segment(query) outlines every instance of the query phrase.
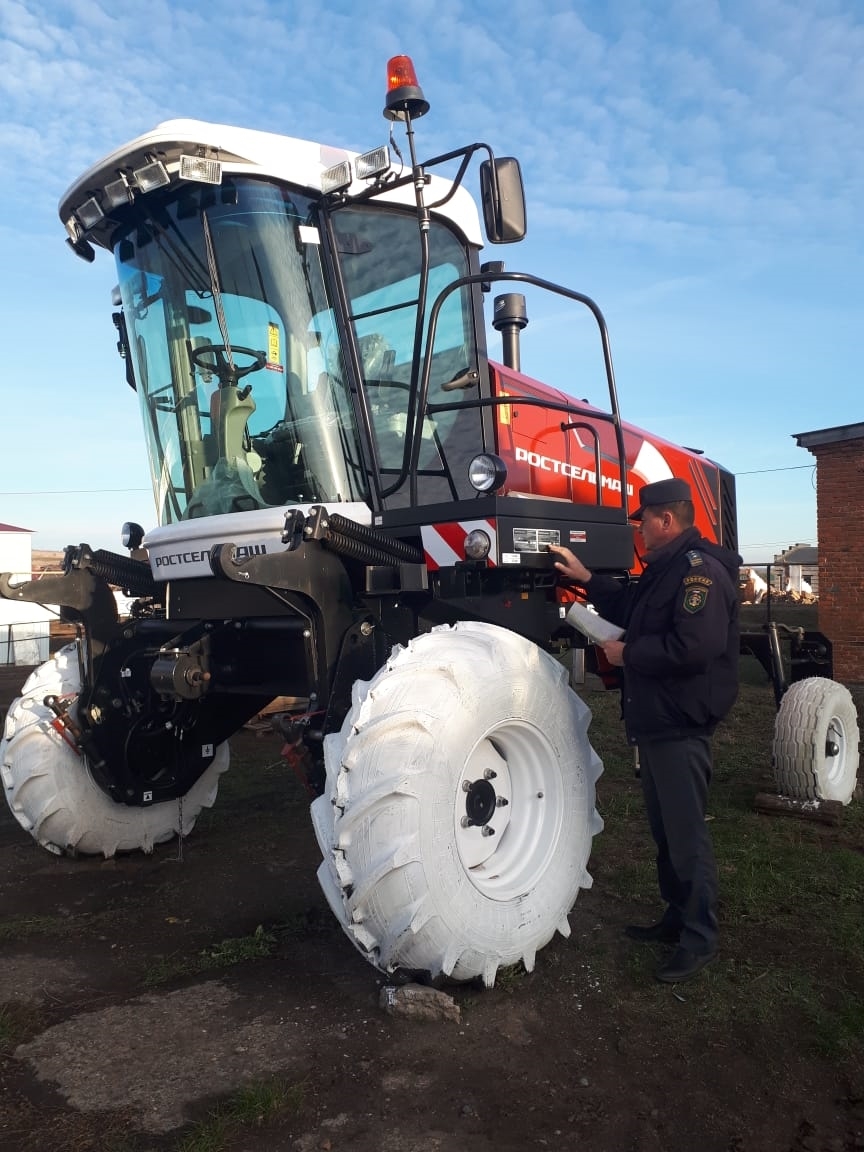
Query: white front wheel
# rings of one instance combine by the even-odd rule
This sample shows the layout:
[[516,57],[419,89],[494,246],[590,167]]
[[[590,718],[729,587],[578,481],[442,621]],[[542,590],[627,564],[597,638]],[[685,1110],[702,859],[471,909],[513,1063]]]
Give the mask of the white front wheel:
[[313,805],[313,820],[324,859],[318,875],[329,902],[353,943],[383,972],[406,969],[463,981],[480,977],[491,987],[498,968],[521,961],[531,971],[536,953],[557,932],[569,936],[568,914],[580,888],[592,883],[586,868],[593,836],[603,825],[594,807],[595,783],[602,767],[586,736],[591,712],[567,686],[567,671],[546,653],[515,633],[484,623],[466,622],[436,629],[397,649],[371,682],[357,682],[351,708],[340,732],[325,738],[326,789]]
[[859,757],[859,733],[856,708],[849,689],[828,678],[814,677],[795,682],[784,694],[775,724],[772,757],[776,787],[781,794],[800,800],[833,800],[848,805],[855,790]]
[[[117,851],[152,850],[154,845],[190,831],[202,809],[214,804],[220,774],[228,768],[228,744],[220,745],[212,762],[183,798],[142,807],[131,807],[116,803],[95,782],[86,761],[52,727],[54,715],[43,703],[45,696],[76,697],[81,688],[77,643],[62,648],[54,659],[37,668],[26,681],[20,697],[14,701],[7,714],[4,738],[0,744],[0,777],[11,812],[26,831],[42,846],[55,853],[114,855]],[[69,715],[75,716],[74,702]]]

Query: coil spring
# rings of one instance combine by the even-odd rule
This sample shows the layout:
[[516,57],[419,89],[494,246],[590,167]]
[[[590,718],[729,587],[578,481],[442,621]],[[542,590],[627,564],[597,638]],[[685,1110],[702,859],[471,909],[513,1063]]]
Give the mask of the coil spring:
[[90,570],[110,584],[122,588],[135,595],[152,595],[156,589],[156,584],[147,564],[106,550],[98,550],[93,552],[88,566]]
[[334,513],[326,515],[329,527],[344,539],[351,539],[364,543],[382,555],[389,556],[387,560],[374,560],[369,562],[391,564],[394,558],[409,563],[420,563],[423,559],[422,553],[412,545],[404,541],[384,536],[372,529]]
[[340,532],[331,530],[326,539],[322,541],[327,547],[340,554],[345,555],[364,563],[393,567],[398,563],[398,559],[385,551],[375,548],[363,541],[349,537]]

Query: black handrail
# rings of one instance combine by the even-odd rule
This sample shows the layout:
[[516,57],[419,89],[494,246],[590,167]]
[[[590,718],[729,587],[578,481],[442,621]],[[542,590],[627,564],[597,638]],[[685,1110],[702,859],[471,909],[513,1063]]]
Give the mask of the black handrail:
[[[613,425],[618,453],[622,511],[627,512],[627,464],[607,326],[600,308],[590,297],[527,273],[484,271],[455,279],[437,295],[430,313],[422,376],[414,408],[414,419],[407,427],[408,438],[402,468],[393,489],[399,488],[410,474],[410,500],[413,506],[417,504],[417,472],[424,419],[428,413],[459,408],[489,406],[498,402],[515,403],[514,398],[469,399],[449,405],[427,406],[433,351],[439,315],[446,299],[456,290],[471,285],[503,281],[526,283],[572,300],[587,307],[596,320],[600,332],[610,403],[610,413],[590,412],[592,418],[601,419]],[[531,404],[578,415],[588,415],[585,409],[553,401],[519,396],[518,404]]]

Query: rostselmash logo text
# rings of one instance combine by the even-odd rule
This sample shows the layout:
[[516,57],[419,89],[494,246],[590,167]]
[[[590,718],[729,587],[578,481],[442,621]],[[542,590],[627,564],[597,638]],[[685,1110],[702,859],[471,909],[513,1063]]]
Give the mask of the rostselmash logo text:
[[[592,484],[596,484],[596,474],[593,470],[574,464],[569,464],[548,456],[516,447],[515,456],[517,462],[523,461],[528,463],[530,467],[560,475],[566,478],[582,481]],[[621,485],[619,478],[601,475],[601,486],[612,491],[620,491]],[[633,491],[632,485],[628,484],[628,495],[632,495]]]
[[[165,566],[175,566],[205,562],[209,561],[209,550],[196,550],[169,554],[155,558],[157,568]],[[237,547],[235,553],[235,559],[244,559],[257,555],[266,554],[267,550],[264,544],[242,545]]]

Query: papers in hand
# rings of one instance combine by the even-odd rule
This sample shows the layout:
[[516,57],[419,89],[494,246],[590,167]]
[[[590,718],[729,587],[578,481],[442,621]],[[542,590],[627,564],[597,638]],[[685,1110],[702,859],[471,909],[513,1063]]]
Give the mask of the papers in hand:
[[574,601],[566,615],[566,619],[569,624],[584,634],[590,641],[601,645],[611,640],[621,639],[625,630],[613,624],[583,604]]

